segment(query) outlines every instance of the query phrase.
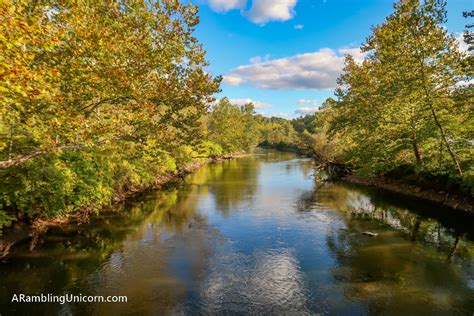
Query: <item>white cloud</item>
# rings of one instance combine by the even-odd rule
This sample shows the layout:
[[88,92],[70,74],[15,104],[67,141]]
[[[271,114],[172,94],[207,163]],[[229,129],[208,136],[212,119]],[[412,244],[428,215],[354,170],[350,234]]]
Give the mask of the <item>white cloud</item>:
[[297,104],[303,105],[306,104],[314,104],[314,105],[318,102],[315,100],[311,100],[301,99],[297,101]]
[[214,11],[221,12],[225,12],[236,9],[244,9],[246,4],[246,0],[208,0],[209,5]]
[[286,21],[293,18],[295,14],[294,9],[298,0],[253,0],[251,9],[247,12],[245,14],[249,20],[257,24],[264,24],[270,21]]
[[335,87],[336,80],[343,66],[343,58],[339,56],[333,51],[329,49],[323,49],[317,52],[297,55],[291,57],[267,61],[250,65],[241,66],[230,71],[224,78],[224,83],[232,85],[250,84],[265,89],[330,89]]
[[295,113],[304,115],[309,114],[313,114],[319,110],[319,107],[302,107],[295,110]]
[[456,38],[457,44],[458,42],[459,50],[462,52],[467,52],[468,50],[468,44],[465,42],[464,41],[463,33],[460,33]]
[[267,116],[269,117],[273,117],[288,118],[289,115],[287,113],[279,112],[278,113],[274,113]]
[[255,63],[238,67],[233,69],[224,76],[223,83],[231,85],[241,85],[245,84],[252,85],[262,89],[314,89],[318,90],[331,89],[336,88],[336,81],[342,70],[344,62],[344,54],[353,54],[355,61],[362,61],[366,53],[361,53],[359,49],[341,49],[336,51],[328,48],[324,48],[315,52],[295,55],[290,57],[265,61],[253,60]]
[[269,104],[264,102],[252,100],[252,99],[247,98],[245,99],[229,99],[229,102],[232,104],[240,106],[244,105],[248,103],[253,103],[255,109],[262,109],[269,108],[272,106]]
[[368,53],[367,52],[363,52],[359,49],[361,48],[347,48],[345,49],[339,49],[338,52],[345,55],[352,55],[352,58],[353,56],[355,62],[360,63],[362,63],[365,58],[366,58]]
[[304,27],[304,25],[300,24],[295,24],[294,27],[294,29],[299,30],[303,29]]
[[[222,13],[237,9],[241,11],[241,14],[254,23],[262,25],[270,21],[286,21],[292,19],[295,15],[294,8],[296,5],[298,0],[253,0],[250,10],[245,11],[248,0],[206,0],[212,10]],[[299,24],[294,27],[297,29],[302,29],[303,25]]]
[[455,87],[459,88],[466,87],[474,85],[474,79],[470,79],[472,80],[464,81],[460,81],[455,84]]
[[223,82],[230,85],[239,85],[243,83],[243,79],[238,77],[229,75],[224,77]]
[[250,63],[259,63],[267,61],[270,59],[270,54],[266,54],[263,56],[256,56],[249,59]]

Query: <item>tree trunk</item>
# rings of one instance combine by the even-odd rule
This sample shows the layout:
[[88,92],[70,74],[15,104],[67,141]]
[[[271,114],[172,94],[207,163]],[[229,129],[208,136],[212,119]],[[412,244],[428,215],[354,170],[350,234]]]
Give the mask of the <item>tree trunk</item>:
[[[422,54],[418,60],[420,67],[420,73],[426,102],[431,112],[433,119],[441,134],[441,138],[445,145],[449,154],[453,161],[460,176],[463,175],[461,167],[459,162],[455,155],[450,146],[445,132],[443,127],[440,122],[437,115],[432,103],[430,91],[428,91],[427,82],[425,71],[424,57],[422,52]],[[416,31],[416,28],[411,28],[411,32],[417,43],[421,47]]]
[[417,164],[420,165],[421,163],[421,157],[418,146],[417,141],[417,139],[416,134],[413,134],[412,139],[413,149]]
[[80,143],[78,144],[72,144],[64,145],[53,148],[49,150],[40,150],[24,155],[17,156],[13,158],[6,160],[0,161],[0,169],[5,169],[19,165],[29,160],[38,156],[40,156],[49,152],[65,150],[70,149],[78,149],[86,146],[85,145],[85,144]]
[[430,101],[430,109],[434,120],[440,132],[442,139],[446,146],[447,150],[453,161],[461,177],[462,175],[463,177],[463,173],[459,162],[451,148],[448,141],[447,137],[441,124],[439,121],[435,111]]
[[423,84],[423,88],[425,95],[426,102],[428,105],[434,121],[440,132],[441,138],[445,145],[449,154],[453,161],[460,176],[463,175],[461,167],[459,162],[457,158],[452,150],[443,127],[440,122],[437,115],[432,103],[431,97],[426,84],[426,78],[424,70],[424,66],[423,61],[420,61],[420,67]]

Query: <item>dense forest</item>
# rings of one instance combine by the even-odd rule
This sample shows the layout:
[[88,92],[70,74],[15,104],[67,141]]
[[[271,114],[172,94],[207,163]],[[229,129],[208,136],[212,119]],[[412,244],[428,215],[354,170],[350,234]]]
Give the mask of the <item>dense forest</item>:
[[[317,113],[290,120],[256,114],[251,103],[241,106],[233,105],[226,97],[216,101],[221,79],[206,72],[207,62],[204,48],[193,33],[199,20],[197,7],[174,1],[145,1],[139,0],[70,2],[43,0],[35,1],[3,1],[0,5],[1,90],[0,99],[0,229],[16,220],[63,216],[81,210],[95,211],[112,202],[114,196],[132,188],[143,189],[154,185],[159,175],[167,173],[177,174],[188,164],[199,159],[250,151],[257,145],[301,152],[319,160],[343,163],[360,175],[378,175],[399,172],[437,179],[458,188],[467,194],[474,195],[473,128],[474,124],[472,75],[474,62],[471,54],[461,51],[454,36],[443,27],[447,15],[443,2],[431,0],[421,4],[417,0],[403,1],[394,5],[394,13],[382,24],[375,27],[362,48],[368,57],[360,64],[348,55],[334,98],[327,99]],[[472,35],[466,30],[465,40],[472,51]]]

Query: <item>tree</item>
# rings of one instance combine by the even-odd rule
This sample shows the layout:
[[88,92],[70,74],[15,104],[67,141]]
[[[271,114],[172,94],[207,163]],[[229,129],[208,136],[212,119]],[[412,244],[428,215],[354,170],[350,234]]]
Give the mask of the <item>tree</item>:
[[156,137],[164,144],[189,143],[195,141],[199,118],[206,113],[212,94],[218,90],[219,78],[214,79],[202,70],[207,64],[202,47],[192,34],[198,21],[197,8],[190,5],[183,5],[176,1],[158,1],[151,3],[140,0],[104,2],[74,2],[41,1],[32,6],[29,1],[2,2],[2,12],[7,23],[2,25],[4,53],[2,75],[7,78],[2,101],[2,126],[9,139],[1,145],[9,150],[2,152],[2,158],[11,159],[19,155],[26,155],[40,151],[45,152],[70,146],[75,148],[78,143],[90,146],[125,140],[141,144],[150,137]]
[[293,127],[296,132],[301,133],[305,131],[305,130],[309,132],[310,133],[314,133],[315,125],[315,115],[311,114],[306,114],[308,115],[301,116],[291,120]]
[[373,168],[372,172],[385,171],[403,164],[415,165],[415,170],[435,173],[441,170],[448,171],[453,168],[459,177],[463,177],[463,166],[469,169],[469,134],[464,127],[472,122],[472,111],[467,98],[455,98],[459,91],[466,89],[463,83],[470,81],[465,64],[466,55],[459,51],[455,38],[444,29],[442,24],[445,20],[445,2],[436,0],[427,0],[423,3],[417,0],[407,0],[394,4],[395,11],[383,24],[373,28],[372,34],[362,49],[369,53],[369,58],[360,65],[350,58],[346,59],[346,66],[343,74],[339,81],[337,110],[338,114],[332,125],[332,132],[343,132],[349,145],[346,154],[359,166],[363,166],[364,162],[370,162],[366,167]]
[[0,227],[11,219],[11,214],[25,214],[29,217],[62,215],[82,208],[97,209],[132,188],[136,189],[153,185],[160,173],[174,171],[189,161],[204,137],[204,121],[214,94],[219,91],[220,77],[214,78],[203,69],[208,65],[203,47],[193,34],[199,19],[196,6],[173,0],[146,1],[142,0],[104,1],[8,0],[0,3],[1,20],[0,27],[0,115],[0,178]]
[[[473,51],[474,49],[474,36],[473,32],[468,29],[470,29],[474,27],[474,24],[467,24],[466,27],[467,29],[464,31],[463,38],[466,44],[468,44],[468,49],[469,51]],[[467,11],[463,12],[463,15],[465,18],[472,17],[470,18],[474,17],[474,10],[470,10],[472,11]]]
[[261,136],[260,141],[260,145],[267,146],[281,150],[293,150],[297,149],[296,138],[297,134],[293,127],[293,122],[286,119],[277,117],[272,117],[270,118],[260,117],[259,128]]
[[253,114],[254,114],[253,107],[251,103],[244,105],[241,107],[231,104],[228,99],[223,98],[213,108],[209,116],[209,139],[214,142],[220,145],[226,153],[232,153],[240,151],[247,151],[253,148],[258,142],[258,132]]

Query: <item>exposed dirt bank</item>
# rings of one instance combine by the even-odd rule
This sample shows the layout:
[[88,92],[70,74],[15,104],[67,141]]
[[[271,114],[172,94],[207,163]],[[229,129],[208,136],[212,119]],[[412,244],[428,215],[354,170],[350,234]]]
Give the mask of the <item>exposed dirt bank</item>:
[[359,177],[352,174],[344,177],[342,179],[349,182],[364,185],[375,187],[404,195],[442,204],[454,209],[474,214],[474,198],[458,193],[448,192],[427,187],[413,182],[407,179],[402,178],[398,179],[381,177]]

